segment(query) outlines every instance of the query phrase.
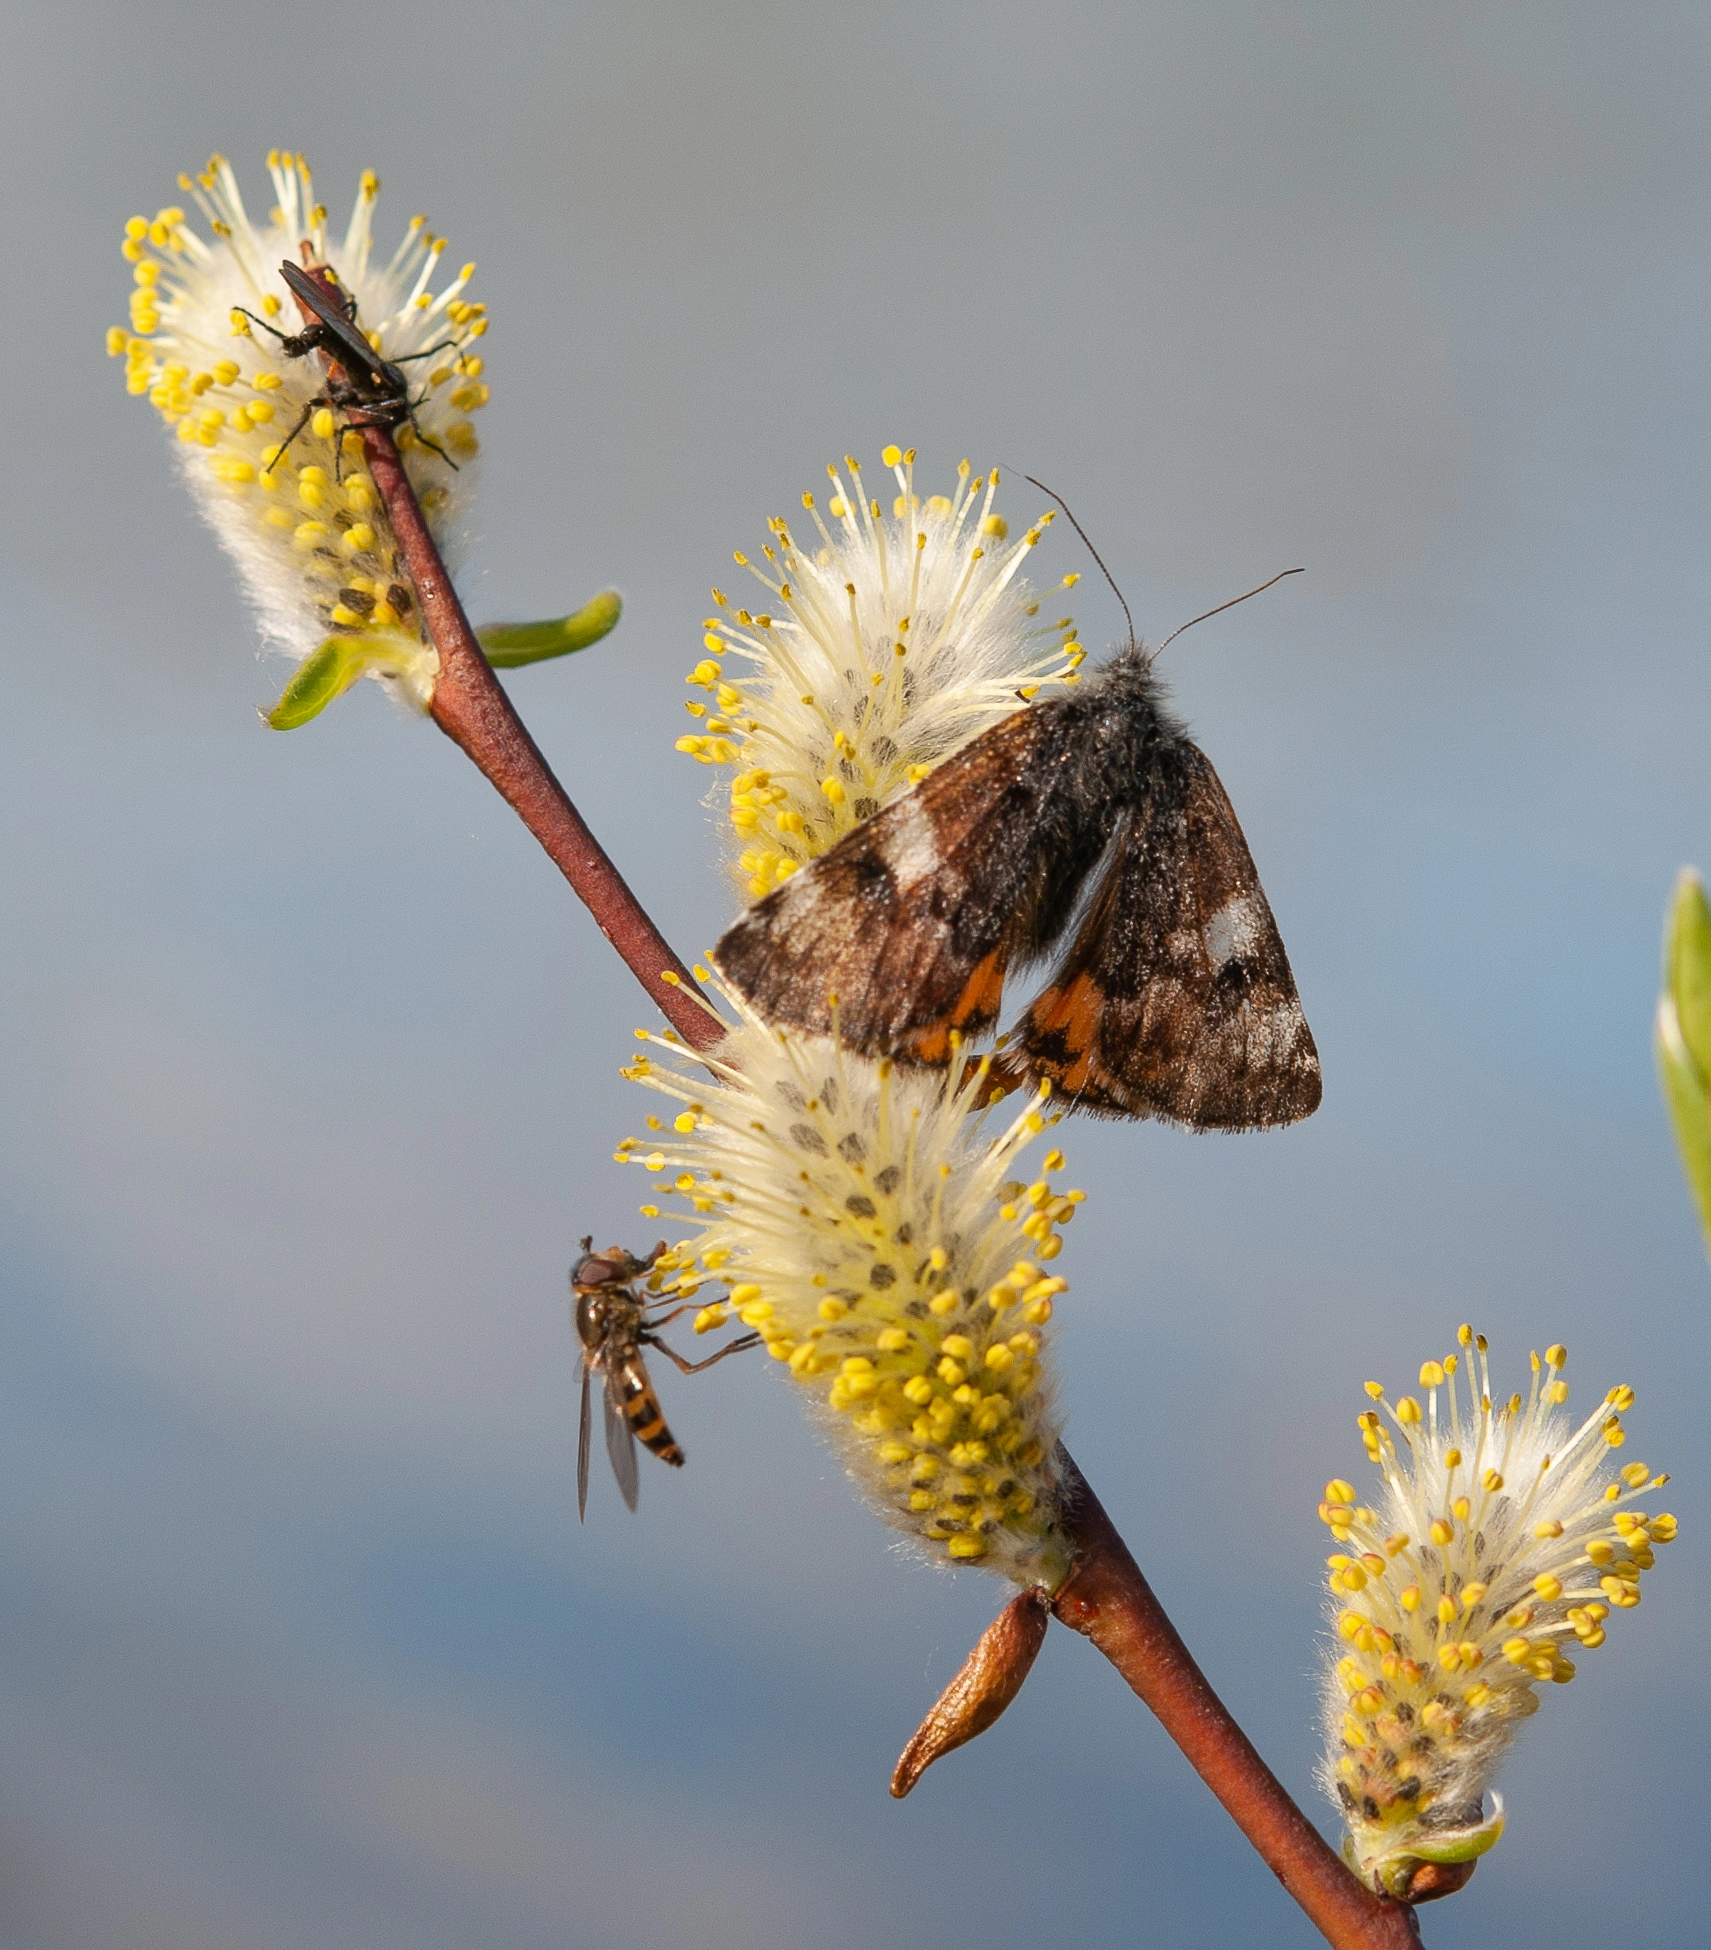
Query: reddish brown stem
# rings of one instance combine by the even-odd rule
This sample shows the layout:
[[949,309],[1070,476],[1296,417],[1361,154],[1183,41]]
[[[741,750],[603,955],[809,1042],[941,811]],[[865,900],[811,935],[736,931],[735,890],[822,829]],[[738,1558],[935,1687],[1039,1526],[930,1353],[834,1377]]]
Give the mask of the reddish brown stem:
[[692,1048],[705,1051],[722,1038],[723,1030],[696,998],[693,977],[666,942],[587,825],[521,721],[483,653],[432,538],[389,429],[370,425],[361,428],[368,466],[384,504],[440,665],[431,710],[435,723],[460,746],[518,814],[592,914],[599,927],[675,1029]]
[[1079,1560],[1052,1600],[1056,1617],[1089,1638],[1154,1714],[1280,1881],[1336,1950],[1418,1950],[1421,1942],[1413,1908],[1372,1894],[1352,1875],[1289,1796],[1208,1683],[1085,1479],[1065,1452],[1067,1531]]
[[[1162,1723],[1246,1836],[1336,1950],[1419,1950],[1413,1909],[1372,1895],[1357,1882],[1302,1815],[1207,1683],[1100,1504],[1065,1452],[1067,1529],[1078,1556],[1075,1568],[1051,1601],[1055,1616],[1092,1640]],[[435,546],[389,429],[368,424],[361,429],[369,467],[383,501],[440,663],[431,714],[517,811],[669,1021],[693,1049],[710,1049],[724,1034],[693,994],[693,978],[646,914],[556,778],[487,663]],[[1039,1640],[1028,1618],[1008,1612],[991,1673],[980,1672],[957,1716],[968,1721],[967,1738],[998,1716],[1024,1678]]]

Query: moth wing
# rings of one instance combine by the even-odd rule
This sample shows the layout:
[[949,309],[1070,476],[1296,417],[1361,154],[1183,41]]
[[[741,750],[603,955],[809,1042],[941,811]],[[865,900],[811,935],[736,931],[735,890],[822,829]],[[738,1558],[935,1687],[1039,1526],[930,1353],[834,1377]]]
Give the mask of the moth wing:
[[639,1473],[634,1435],[623,1413],[619,1381],[616,1371],[607,1370],[603,1395],[605,1435],[607,1451],[623,1500],[632,1513],[637,1507],[639,1488]]
[[928,778],[758,903],[722,937],[713,955],[720,973],[768,1023],[829,1035],[835,994],[840,1038],[862,1053],[943,1061],[952,1028],[976,1036],[996,1021],[1013,944],[1040,939],[1039,909],[1049,899],[1068,913],[1061,896],[1065,873],[1051,871],[1063,839],[1039,815],[1059,784],[1049,758],[1064,729],[1050,703],[1015,712],[938,767]]
[[585,1521],[585,1516],[590,1470],[592,1427],[590,1371],[585,1357],[581,1365],[581,1394],[577,1472],[577,1488],[579,1521]]
[[1184,739],[1160,769],[1155,790],[1128,815],[1077,938],[1054,981],[1030,1006],[1004,1068],[1010,1076],[1050,1077],[1072,1105],[1110,1116],[1157,1117],[1199,1129],[1246,1129],[1291,1123],[1313,1113],[1323,1094],[1320,1066],[1285,950],[1234,811],[1208,759]]

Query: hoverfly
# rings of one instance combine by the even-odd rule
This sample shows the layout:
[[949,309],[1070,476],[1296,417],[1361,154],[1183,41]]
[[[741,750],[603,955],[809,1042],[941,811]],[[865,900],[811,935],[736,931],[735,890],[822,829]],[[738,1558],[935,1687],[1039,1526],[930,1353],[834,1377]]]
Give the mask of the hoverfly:
[[685,1459],[664,1418],[643,1359],[643,1347],[656,1348],[688,1375],[758,1343],[758,1333],[745,1334],[700,1362],[689,1362],[661,1340],[657,1330],[689,1309],[687,1303],[647,1299],[635,1289],[667,1246],[662,1240],[644,1260],[617,1246],[594,1255],[591,1235],[581,1241],[583,1252],[570,1273],[576,1329],[582,1349],[582,1378],[577,1480],[579,1518],[585,1518],[592,1438],[591,1376],[601,1376],[606,1447],[622,1496],[632,1512],[636,1507],[639,1487],[636,1446],[638,1440],[668,1465],[681,1466]]
[[408,421],[418,440],[456,470],[456,462],[422,432],[401,366],[455,346],[453,338],[393,362],[380,357],[357,326],[355,297],[344,297],[327,281],[332,274],[323,267],[308,272],[286,260],[279,268],[300,305],[314,316],[303,332],[289,336],[242,306],[235,309],[280,341],[281,354],[290,359],[320,351],[328,362],[327,388],[308,403],[270,465],[276,465],[318,407],[338,408],[354,429],[368,425],[392,428]]

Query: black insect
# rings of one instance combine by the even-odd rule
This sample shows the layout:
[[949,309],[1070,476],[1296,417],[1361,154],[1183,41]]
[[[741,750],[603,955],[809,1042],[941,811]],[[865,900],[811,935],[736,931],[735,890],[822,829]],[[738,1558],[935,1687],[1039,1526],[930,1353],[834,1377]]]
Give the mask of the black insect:
[[373,426],[391,428],[408,422],[419,441],[456,470],[456,465],[440,446],[424,434],[414,414],[422,399],[412,401],[403,365],[454,347],[454,338],[390,362],[378,354],[356,324],[356,300],[337,291],[326,268],[308,272],[287,260],[279,268],[299,304],[314,316],[301,333],[288,335],[241,306],[241,314],[279,340],[282,354],[290,359],[320,353],[328,365],[326,390],[310,400],[269,466],[275,466],[319,407],[338,409],[349,427]]
[[701,1362],[690,1363],[660,1339],[657,1330],[688,1310],[686,1303],[647,1300],[636,1288],[666,1247],[663,1241],[643,1260],[616,1246],[594,1255],[591,1236],[583,1238],[583,1254],[571,1271],[575,1324],[582,1351],[582,1381],[577,1480],[579,1517],[585,1516],[592,1440],[591,1376],[602,1377],[606,1447],[624,1501],[631,1510],[636,1508],[639,1486],[635,1447],[638,1440],[665,1463],[680,1467],[686,1459],[665,1421],[645,1365],[642,1349],[655,1347],[688,1375],[759,1343],[759,1334],[744,1334]]

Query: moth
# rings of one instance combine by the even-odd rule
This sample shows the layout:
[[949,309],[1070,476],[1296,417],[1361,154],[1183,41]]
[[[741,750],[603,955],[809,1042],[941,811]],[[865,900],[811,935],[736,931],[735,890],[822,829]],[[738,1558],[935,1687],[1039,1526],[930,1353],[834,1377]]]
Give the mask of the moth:
[[952,1031],[972,1040],[996,1027],[1008,976],[1055,954],[1056,967],[995,1060],[993,1079],[1009,1088],[1048,1079],[1067,1106],[1110,1117],[1155,1118],[1197,1129],[1243,1130],[1288,1124],[1310,1115],[1321,1102],[1321,1067],[1283,944],[1234,810],[1210,763],[1168,708],[1154,661],[1131,635],[1128,646],[1074,691],[1025,706],[975,739],[916,786],[749,910],[720,940],[713,956],[721,976],[770,1024],[837,1037],[861,1053],[932,1065],[949,1060]]
[[583,1355],[577,1479],[579,1516],[585,1517],[592,1444],[591,1378],[600,1377],[606,1449],[625,1504],[634,1511],[640,1490],[636,1448],[638,1441],[667,1464],[681,1468],[686,1456],[667,1425],[645,1363],[643,1348],[657,1348],[685,1374],[699,1372],[731,1354],[758,1344],[759,1334],[742,1335],[702,1361],[691,1364],[659,1338],[658,1329],[688,1309],[667,1299],[651,1303],[636,1288],[666,1247],[663,1241],[641,1260],[618,1246],[595,1255],[591,1236],[582,1240],[582,1254],[570,1273],[574,1322]]

